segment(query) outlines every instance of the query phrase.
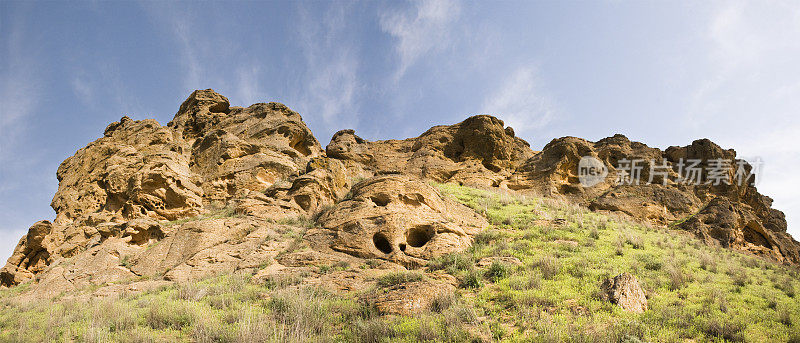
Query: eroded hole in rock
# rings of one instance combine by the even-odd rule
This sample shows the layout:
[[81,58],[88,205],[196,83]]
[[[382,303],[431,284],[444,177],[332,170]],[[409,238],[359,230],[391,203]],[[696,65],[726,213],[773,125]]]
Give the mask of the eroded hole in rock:
[[307,194],[302,194],[294,197],[295,202],[304,210],[307,211],[312,207],[312,203],[313,199]]
[[228,113],[230,112],[228,104],[220,102],[209,107],[209,111],[211,112],[218,113]]
[[376,248],[385,254],[388,254],[392,252],[392,247],[390,243],[386,237],[381,233],[375,233],[373,236],[373,242]]
[[570,184],[564,184],[560,186],[559,187],[559,191],[564,194],[571,194],[578,195],[582,194],[583,190],[583,188],[579,186],[577,186]]
[[373,196],[369,199],[378,206],[384,207],[388,205],[389,204],[391,200],[389,196],[385,194],[380,194]]
[[406,248],[406,244],[402,243],[400,244],[399,245],[399,249],[404,252],[405,252]]
[[746,226],[744,229],[744,240],[755,245],[763,246],[767,248],[771,249],[772,247],[768,240],[764,235],[754,228],[750,226]]
[[486,161],[485,161],[482,163],[485,168],[493,172],[498,173],[503,169],[495,165],[490,162]]
[[418,226],[410,229],[407,234],[406,240],[408,244],[413,247],[421,247],[428,243],[433,237],[435,233],[432,227],[428,226]]
[[285,126],[282,126],[277,129],[277,133],[284,136],[286,138],[291,139],[293,135],[290,128]]
[[291,144],[290,142],[292,148],[299,152],[304,156],[308,156],[311,155],[311,151],[307,145],[306,144],[306,140],[304,139],[296,139],[292,138],[294,139]]

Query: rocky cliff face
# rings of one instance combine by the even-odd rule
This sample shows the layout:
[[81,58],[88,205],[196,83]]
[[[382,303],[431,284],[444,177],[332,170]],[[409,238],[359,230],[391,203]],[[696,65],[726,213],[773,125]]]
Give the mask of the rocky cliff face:
[[[103,136],[63,162],[58,171],[59,188],[51,204],[57,218],[34,224],[0,272],[1,285],[13,286],[33,279],[41,293],[49,294],[131,278],[161,275],[166,281],[192,280],[220,272],[259,270],[257,277],[317,263],[334,263],[356,259],[375,259],[406,268],[423,267],[429,259],[469,247],[473,237],[488,225],[483,217],[441,195],[425,181],[450,182],[565,198],[598,211],[622,212],[639,219],[692,232],[709,244],[747,251],[784,263],[800,263],[799,243],[786,233],[784,214],[771,208],[771,200],[749,184],[693,185],[675,181],[681,174],[681,160],[697,159],[706,166],[713,160],[728,160],[732,167],[723,172],[733,177],[739,164],[734,150],[724,150],[706,139],[661,151],[618,135],[594,142],[568,136],[554,140],[537,153],[498,118],[479,114],[455,125],[434,127],[416,138],[369,142],[350,130],[338,131],[324,150],[297,113],[278,103],[256,104],[246,108],[231,107],[227,99],[211,90],[194,91],[166,127],[153,120],[134,121],[126,117],[108,126]],[[641,178],[650,180],[649,163],[666,166],[649,184],[618,184],[620,162],[636,159],[647,161]],[[583,156],[593,156],[607,168],[608,175],[590,188],[581,185],[578,167]],[[275,238],[287,235],[289,222],[310,226],[295,242]],[[350,276],[346,289],[355,287],[360,276]],[[270,268],[256,268],[269,260]]]
[[[570,137],[555,139],[540,152],[523,164],[508,181],[508,187],[518,190],[534,190],[547,196],[563,196],[587,206],[592,210],[622,212],[635,218],[692,232],[709,244],[719,244],[724,247],[747,251],[781,262],[796,264],[800,262],[800,246],[786,231],[786,223],[783,213],[771,207],[772,199],[759,193],[753,184],[752,167],[747,162],[737,159],[735,151],[723,149],[707,139],[696,140],[690,145],[682,147],[673,146],[664,151],[631,141],[620,134],[596,142]],[[608,175],[598,183],[590,187],[582,187],[578,173],[580,160],[585,156],[593,157],[602,162],[608,170]],[[634,160],[640,161],[639,182],[619,182],[622,171],[618,167],[627,165]],[[691,161],[698,164],[692,167],[697,173],[687,172]]]
[[435,181],[488,186],[496,186],[512,175],[519,165],[534,155],[527,142],[515,136],[513,129],[504,127],[504,123],[499,119],[485,115],[472,116],[461,123],[449,126],[436,126],[414,139],[369,142],[356,135],[352,129],[336,132],[326,150],[329,157],[344,161],[349,169],[369,174],[382,173],[401,173]]
[[[185,247],[175,261],[169,261],[176,250],[165,251],[158,263],[147,262],[147,268],[167,272],[204,248],[206,243],[224,240],[240,225],[258,225],[258,218],[272,219],[311,212],[325,202],[330,203],[348,191],[348,182],[340,162],[326,159],[321,146],[297,113],[278,103],[256,104],[247,108],[230,107],[227,99],[211,90],[195,91],[181,106],[173,121],[164,127],[154,120],[135,121],[126,117],[108,126],[103,136],[63,162],[58,171],[59,188],[51,204],[56,213],[55,221],[38,222],[20,243],[0,275],[3,285],[12,285],[27,281],[61,259],[72,258],[88,261],[87,252],[96,263],[88,265],[86,270],[72,270],[69,275],[57,275],[61,271],[51,269],[41,281],[46,282],[48,275],[54,276],[53,282],[67,281],[71,286],[97,282],[99,274],[111,274],[101,280],[140,275],[135,268],[119,268],[119,260],[126,256],[135,256],[137,247],[149,246],[162,240],[179,240]],[[211,214],[227,207],[245,214],[255,214],[243,222],[206,222],[197,235],[183,232],[184,226],[166,227],[165,222]],[[219,236],[206,237],[214,232],[216,227],[222,231]]]

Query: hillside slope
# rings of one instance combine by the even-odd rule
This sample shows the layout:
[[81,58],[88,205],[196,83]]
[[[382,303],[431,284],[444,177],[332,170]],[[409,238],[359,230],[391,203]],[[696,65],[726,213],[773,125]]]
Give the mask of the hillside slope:
[[64,338],[128,340],[149,335],[179,340],[315,340],[375,341],[368,337],[415,340],[607,340],[640,339],[661,341],[704,340],[789,340],[796,336],[797,300],[795,294],[800,244],[787,233],[784,215],[751,183],[756,168],[706,139],[661,151],[618,135],[593,142],[573,137],[557,138],[538,152],[495,117],[478,114],[456,124],[433,127],[419,136],[402,140],[366,141],[350,130],[338,131],[324,149],[297,113],[279,103],[258,103],[245,108],[230,105],[227,98],[209,89],[192,92],[166,127],[153,120],[122,119],[108,126],[101,137],[62,162],[56,175],[60,184],[51,204],[57,216],[33,224],[0,272],[4,307],[1,336],[11,340]]
[[[237,272],[185,283],[159,283],[158,278],[139,278],[113,284],[126,291],[98,295],[96,288],[63,293],[52,301],[19,302],[25,285],[3,291],[0,315],[0,341],[49,341],[58,340],[135,342],[161,340],[208,342],[299,341],[395,342],[400,341],[532,341],[555,342],[642,341],[665,342],[705,341],[800,342],[799,270],[720,248],[708,247],[692,236],[634,222],[612,215],[597,214],[561,201],[518,196],[451,185],[439,185],[441,192],[486,215],[491,224],[468,250],[438,257],[428,266],[415,271],[394,267],[375,259],[317,262],[302,270],[259,278],[276,265],[263,264],[253,272]],[[638,278],[646,294],[648,311],[637,315],[602,299],[601,285],[604,279],[627,271]],[[295,239],[310,228],[287,222],[275,240],[292,242],[281,253],[312,251]],[[415,302],[422,298],[414,289],[427,289],[433,294],[426,304],[407,313],[384,312],[391,298]],[[331,281],[355,276],[362,276],[359,289],[337,290]],[[160,286],[141,293],[145,283],[156,283]]]

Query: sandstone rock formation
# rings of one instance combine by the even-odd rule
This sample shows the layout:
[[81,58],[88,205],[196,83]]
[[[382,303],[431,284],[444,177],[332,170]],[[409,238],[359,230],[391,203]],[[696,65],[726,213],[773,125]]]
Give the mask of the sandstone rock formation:
[[[181,109],[168,127],[185,136],[190,144],[191,159],[190,168],[196,174],[201,176],[204,195],[207,200],[228,200],[242,190],[261,191],[277,182],[302,173],[311,159],[322,155],[322,150],[318,142],[297,113],[279,103],[255,104],[247,108],[235,107],[229,108],[227,99],[209,90],[196,92],[181,105]],[[213,110],[223,111],[218,113]]]
[[120,221],[141,216],[170,220],[204,213],[202,181],[199,176],[191,172],[189,167],[191,156],[185,140],[176,132],[160,125],[154,120],[135,121],[123,116],[121,121],[109,125],[103,137],[85,147],[63,162],[57,172],[59,187],[51,205],[56,212],[55,224],[81,223],[98,224],[103,222]]
[[324,206],[332,204],[345,195],[349,190],[351,183],[351,179],[340,161],[323,157],[318,157],[310,160],[303,174],[290,181],[277,182],[262,192],[245,192],[241,198],[235,200],[236,204],[236,211],[240,213],[278,220],[289,217],[295,217],[316,212]]
[[323,242],[334,250],[364,258],[380,258],[411,266],[424,265],[430,258],[465,249],[471,244],[472,237],[488,225],[487,221],[468,208],[441,195],[436,189],[425,183],[402,175],[387,175],[370,178],[355,185],[351,190],[352,196],[336,205],[321,216],[318,221],[321,228],[310,232],[315,241]]
[[48,221],[40,221],[33,225],[28,232],[20,241],[6,265],[0,272],[0,281],[4,285],[13,285],[21,283],[33,277],[34,275],[43,271],[51,261],[50,254],[46,246],[44,241],[52,230],[52,224]]
[[[734,150],[725,150],[705,138],[684,147],[670,147],[664,151],[631,141],[620,134],[595,142],[591,142],[580,138],[568,137],[553,140],[540,152],[520,166],[508,181],[508,188],[524,191],[530,191],[549,196],[562,196],[585,205],[592,210],[622,212],[638,219],[691,231],[708,243],[750,252],[782,262],[800,263],[799,245],[786,231],[786,222],[782,212],[771,208],[772,199],[760,194],[747,176],[753,168],[747,162],[737,159]],[[602,162],[609,172],[603,181],[590,187],[581,186],[579,179],[579,164],[582,156],[590,156]],[[639,159],[639,183],[619,182],[620,167]],[[729,182],[710,182],[715,159],[727,162],[723,172]],[[690,160],[698,160],[700,183],[684,181],[688,178],[695,180],[685,169]],[[718,202],[728,202],[735,210],[724,212],[728,219],[700,221],[707,217],[714,218],[723,213],[716,210]],[[746,182],[739,183],[737,177]]]
[[437,298],[450,295],[456,290],[454,286],[445,282],[434,280],[424,280],[392,285],[378,292],[369,293],[365,296],[365,300],[376,308],[379,313],[383,314],[406,315],[413,315],[429,309]]
[[[324,203],[333,203],[348,187],[341,162],[325,159],[322,149],[299,115],[280,103],[256,104],[247,108],[230,107],[227,99],[211,90],[194,91],[182,105],[170,125],[162,126],[154,120],[136,121],[126,117],[108,126],[103,136],[63,162],[58,170],[59,188],[51,204],[56,213],[55,221],[37,223],[21,241],[9,262],[0,272],[3,285],[12,285],[27,281],[61,258],[70,258],[93,250],[93,258],[101,258],[93,248],[97,247],[118,259],[130,248],[113,248],[118,240],[132,248],[170,239],[168,230],[157,221],[170,221],[212,214],[217,209],[239,205],[236,210],[256,217],[273,218],[277,216],[308,214]],[[282,183],[292,186],[267,198],[263,193],[270,188],[279,189]],[[119,261],[111,263],[96,261],[98,265],[119,266]],[[113,271],[120,275],[134,275],[127,271]],[[230,239],[228,232],[221,238]]]
[[457,182],[461,184],[496,186],[511,175],[518,165],[534,155],[527,142],[515,136],[514,131],[510,127],[504,128],[504,123],[499,119],[485,115],[477,115],[455,125],[433,127],[418,137],[404,140],[393,140],[369,142],[356,135],[353,130],[338,131],[326,148],[327,156],[345,161],[349,168],[361,170],[370,173],[381,173],[396,172],[415,176],[440,182]]
[[[474,116],[454,125],[433,127],[418,137],[404,140],[366,141],[350,130],[338,131],[324,151],[299,114],[278,103],[258,103],[246,108],[231,106],[226,98],[210,89],[192,92],[168,125],[162,126],[154,120],[135,120],[125,117],[107,127],[103,136],[64,161],[56,172],[60,184],[51,204],[56,213],[55,220],[35,223],[20,241],[7,264],[0,271],[0,284],[11,286],[34,280],[33,292],[52,295],[67,290],[101,285],[100,293],[109,293],[121,279],[141,279],[141,288],[159,284],[153,281],[181,282],[220,273],[254,272],[259,281],[301,273],[319,274],[315,281],[337,290],[357,290],[367,274],[319,273],[333,265],[381,261],[378,270],[419,268],[435,257],[469,248],[473,236],[488,225],[484,217],[442,195],[427,182],[449,182],[564,198],[598,211],[622,212],[636,218],[693,232],[708,243],[747,251],[785,263],[800,263],[800,245],[787,232],[783,213],[770,207],[773,201],[749,184],[694,185],[677,182],[683,159],[699,159],[705,167],[717,158],[738,165],[734,150],[724,150],[707,140],[698,140],[687,146],[658,150],[618,135],[594,142],[572,137],[558,138],[536,153],[499,119],[485,115]],[[581,186],[578,167],[582,156],[596,157],[610,173],[593,187]],[[643,159],[642,180],[653,180],[650,184],[618,184],[620,161]],[[664,173],[650,173],[650,166],[666,166]]]
[[647,310],[647,300],[645,294],[636,278],[632,275],[628,273],[624,273],[617,276],[605,280],[601,286],[602,295],[604,299],[618,305],[625,310],[636,313],[641,313]]

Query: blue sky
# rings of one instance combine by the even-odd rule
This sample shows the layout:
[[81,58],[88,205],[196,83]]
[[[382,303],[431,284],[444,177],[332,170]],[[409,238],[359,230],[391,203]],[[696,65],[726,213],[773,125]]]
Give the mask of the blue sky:
[[227,96],[235,106],[277,100],[300,112],[324,146],[338,129],[352,128],[369,140],[417,136],[432,125],[455,123],[475,113],[492,113],[505,120],[537,150],[556,137],[570,135],[595,140],[618,133],[658,148],[687,144],[698,138],[708,138],[746,158],[760,156],[765,163],[759,190],[776,199],[775,206],[787,213],[790,234],[800,237],[800,182],[794,175],[800,168],[800,20],[800,3],[791,1],[653,2],[649,1],[549,2],[469,2],[447,1],[395,2],[41,2],[1,1],[0,10],[0,257],[5,258],[34,221],[55,218],[49,204],[58,185],[54,174],[60,162],[91,141],[101,137],[105,126],[125,114],[135,119],[154,118],[165,125],[192,90],[212,88]]

